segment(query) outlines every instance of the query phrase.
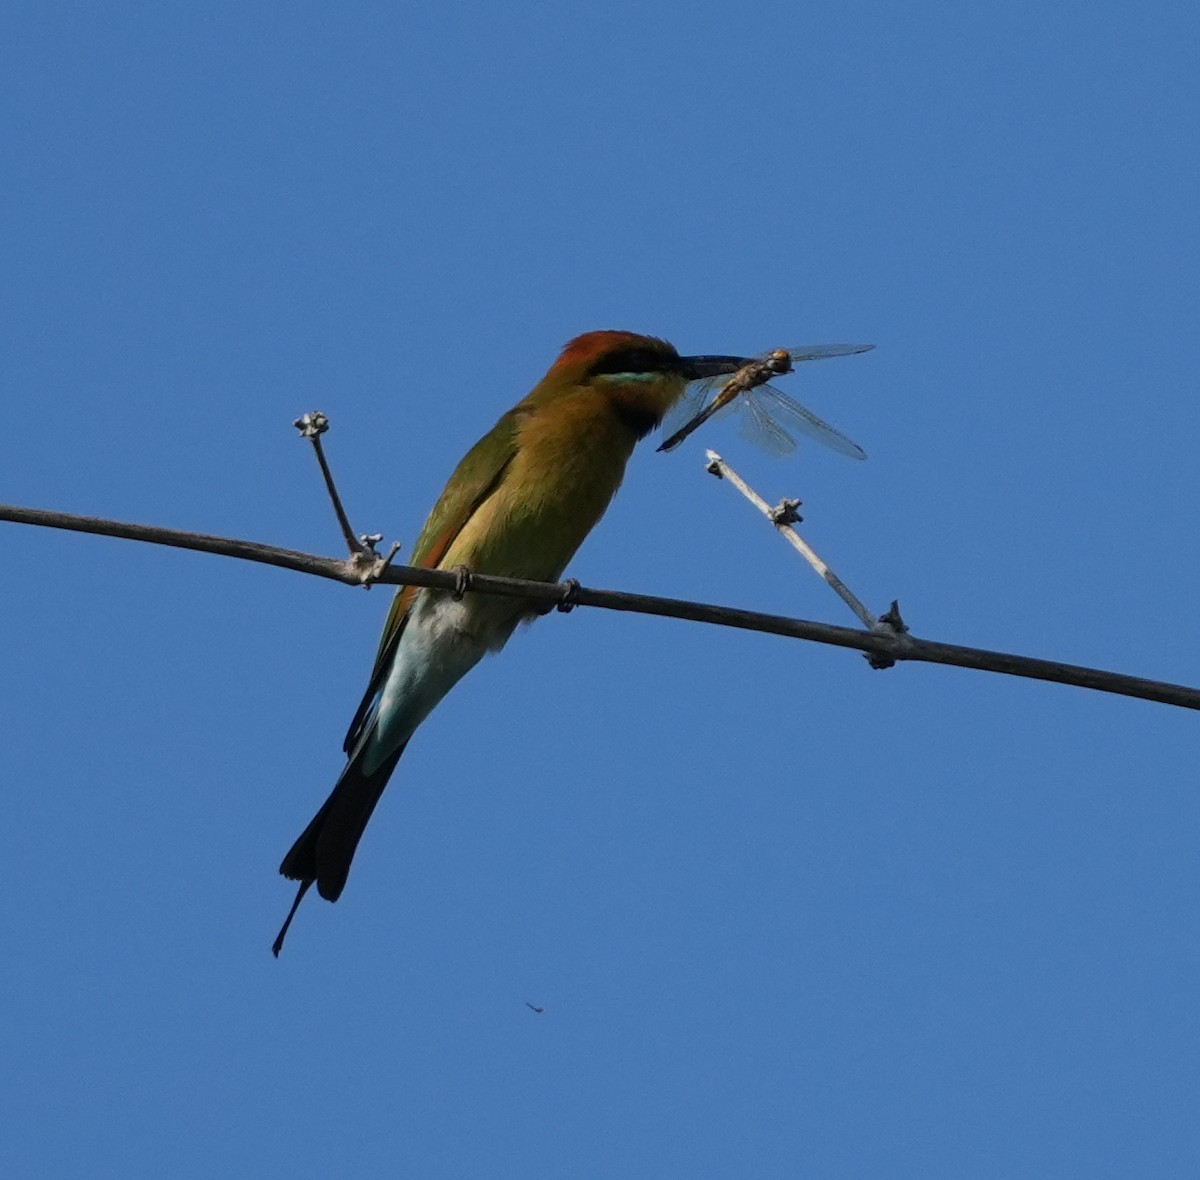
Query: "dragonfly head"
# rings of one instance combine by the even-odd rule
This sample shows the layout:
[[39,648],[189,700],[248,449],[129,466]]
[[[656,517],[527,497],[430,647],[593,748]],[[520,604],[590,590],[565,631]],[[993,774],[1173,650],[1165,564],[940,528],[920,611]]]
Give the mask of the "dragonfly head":
[[765,357],[763,362],[770,371],[779,375],[790,373],[794,371],[791,354],[787,350],[778,349],[771,352]]

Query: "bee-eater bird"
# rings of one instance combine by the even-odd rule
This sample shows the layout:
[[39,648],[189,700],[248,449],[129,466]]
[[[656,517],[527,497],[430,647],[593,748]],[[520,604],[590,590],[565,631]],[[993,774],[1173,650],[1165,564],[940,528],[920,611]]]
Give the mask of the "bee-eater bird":
[[[421,531],[410,559],[412,565],[554,582],[612,500],[636,443],[656,427],[690,381],[732,373],[749,362],[734,356],[682,356],[666,341],[622,331],[595,331],[571,340],[543,379],[470,450],[456,468]],[[300,883],[295,900],[272,949],[277,956],[296,910],[312,883],[329,902],[341,896],[355,851],[371,815],[412,734],[453,685],[488,652],[501,650],[519,623],[539,613],[528,601],[477,593],[457,599],[444,592],[405,586],[397,593],[388,616],[366,692],[344,741],[347,763],[328,798],[281,862],[281,874]]]

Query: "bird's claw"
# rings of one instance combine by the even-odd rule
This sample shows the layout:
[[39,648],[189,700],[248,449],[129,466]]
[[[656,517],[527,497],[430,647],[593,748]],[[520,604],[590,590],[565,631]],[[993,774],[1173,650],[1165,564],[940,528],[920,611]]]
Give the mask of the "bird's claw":
[[470,590],[473,576],[471,570],[465,565],[454,566],[455,582],[451,595],[455,601],[461,601]]
[[568,614],[577,604],[576,600],[581,587],[579,582],[573,578],[567,578],[561,583],[562,589],[562,594],[555,604],[557,611]]

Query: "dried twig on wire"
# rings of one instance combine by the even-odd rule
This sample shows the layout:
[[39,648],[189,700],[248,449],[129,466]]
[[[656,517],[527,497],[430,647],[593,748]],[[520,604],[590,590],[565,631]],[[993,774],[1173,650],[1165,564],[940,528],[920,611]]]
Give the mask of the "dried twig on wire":
[[[893,600],[888,611],[877,619],[804,540],[793,526],[802,520],[798,512],[801,502],[797,499],[784,499],[772,508],[714,451],[708,449],[706,471],[720,479],[726,480],[763,513],[781,535],[802,555],[813,570],[826,582],[869,630],[894,637],[899,644],[905,642],[909,629],[901,617],[898,602]],[[869,652],[866,656],[871,668],[882,670],[895,666],[898,655]]]
[[827,583],[868,629],[875,628],[880,622],[849,589],[824,561],[817,555],[792,526],[802,519],[796,511],[800,506],[801,501],[786,499],[772,509],[715,451],[708,450],[706,471],[720,479],[726,480],[763,513],[779,532],[804,558],[823,580]]
[[349,552],[349,562],[358,575],[358,581],[365,586],[379,580],[380,575],[391,563],[399,549],[399,542],[394,542],[386,555],[379,555],[375,548],[383,538],[381,534],[355,534],[350,524],[324,453],[321,437],[329,428],[329,419],[319,410],[306,413],[292,423],[311,443],[333,508]]

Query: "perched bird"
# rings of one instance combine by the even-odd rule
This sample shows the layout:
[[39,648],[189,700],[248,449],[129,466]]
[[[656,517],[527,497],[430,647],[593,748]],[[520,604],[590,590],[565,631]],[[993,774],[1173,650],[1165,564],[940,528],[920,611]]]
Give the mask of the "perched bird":
[[[446,570],[461,566],[480,573],[544,581],[556,581],[617,491],[635,444],[656,427],[690,381],[736,372],[748,359],[734,356],[680,356],[669,342],[628,332],[595,330],[569,342],[544,378],[467,453],[452,475],[418,537],[410,564]],[[301,885],[273,948],[277,956],[298,905],[314,881],[321,896],[334,902],[343,891],[355,850],[372,813],[413,732],[449,690],[485,653],[501,650],[519,622],[539,613],[527,600],[472,593],[458,600],[444,592],[405,587],[397,593],[387,619],[368,686],[343,744],[348,760],[329,797],[283,859],[280,872]]]

